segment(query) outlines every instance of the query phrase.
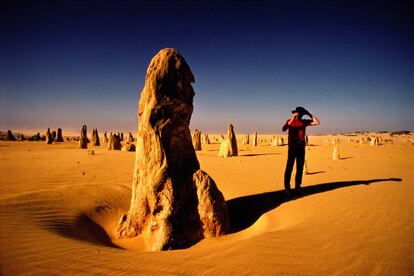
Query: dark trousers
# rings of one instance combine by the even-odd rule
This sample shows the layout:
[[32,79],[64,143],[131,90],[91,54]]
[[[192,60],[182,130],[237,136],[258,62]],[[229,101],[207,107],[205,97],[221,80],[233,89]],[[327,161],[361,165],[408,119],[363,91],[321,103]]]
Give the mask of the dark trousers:
[[305,148],[297,148],[289,147],[288,152],[288,156],[284,177],[284,185],[286,190],[290,190],[290,183],[291,175],[293,168],[295,160],[296,160],[296,167],[295,186],[296,188],[301,186],[302,182],[303,169],[304,165],[305,157]]

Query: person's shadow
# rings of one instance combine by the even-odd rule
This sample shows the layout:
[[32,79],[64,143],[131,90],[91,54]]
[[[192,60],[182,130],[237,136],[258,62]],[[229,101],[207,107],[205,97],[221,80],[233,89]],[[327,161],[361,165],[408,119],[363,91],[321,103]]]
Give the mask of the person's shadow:
[[300,196],[296,195],[287,196],[283,190],[252,195],[235,198],[227,201],[231,230],[232,233],[238,232],[251,226],[265,213],[279,206],[280,204],[303,197],[336,189],[356,185],[368,185],[375,182],[392,181],[402,181],[401,178],[390,178],[386,179],[357,180],[353,181],[344,181],[325,183],[304,187],[302,188],[305,195]]

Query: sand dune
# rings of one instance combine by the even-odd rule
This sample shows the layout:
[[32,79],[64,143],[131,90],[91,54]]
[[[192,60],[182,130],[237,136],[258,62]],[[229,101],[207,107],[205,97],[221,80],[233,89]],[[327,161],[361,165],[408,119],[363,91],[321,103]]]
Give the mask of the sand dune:
[[396,142],[383,144],[377,147],[345,141],[340,144],[341,160],[332,160],[332,143],[323,143],[324,137],[310,137],[310,142],[316,145],[307,147],[308,175],[304,176],[304,185],[307,195],[302,197],[286,197],[283,193],[283,176],[287,148],[268,146],[259,143],[257,147],[239,144],[239,157],[223,158],[218,156],[219,142],[203,146],[203,150],[197,152],[201,167],[213,177],[227,200],[233,233],[219,238],[203,240],[191,248],[165,252],[146,252],[141,238],[118,240],[114,238],[114,230],[120,216],[129,209],[134,152],[107,151],[105,145],[95,148],[95,154],[91,155],[85,150],[78,150],[76,142],[48,145],[42,142],[0,142],[0,168],[1,174],[0,197],[0,266],[2,275],[14,275],[19,273],[40,274],[89,274],[93,273],[112,274],[280,274],[366,274],[411,275],[414,270],[414,204],[413,147],[411,143]]

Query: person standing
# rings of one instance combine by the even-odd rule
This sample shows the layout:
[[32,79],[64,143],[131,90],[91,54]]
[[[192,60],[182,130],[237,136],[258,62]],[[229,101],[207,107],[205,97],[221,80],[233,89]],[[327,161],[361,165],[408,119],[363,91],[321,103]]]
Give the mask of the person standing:
[[[305,160],[306,134],[306,127],[319,125],[320,121],[313,115],[308,112],[304,107],[298,107],[292,111],[292,117],[288,119],[282,129],[284,132],[288,129],[288,155],[286,167],[284,176],[284,180],[285,194],[290,195],[291,193],[290,182],[292,170],[294,165],[296,159],[296,165],[295,188],[298,193],[304,194],[301,188],[302,180],[303,168]],[[302,119],[303,115],[307,115],[312,119]]]

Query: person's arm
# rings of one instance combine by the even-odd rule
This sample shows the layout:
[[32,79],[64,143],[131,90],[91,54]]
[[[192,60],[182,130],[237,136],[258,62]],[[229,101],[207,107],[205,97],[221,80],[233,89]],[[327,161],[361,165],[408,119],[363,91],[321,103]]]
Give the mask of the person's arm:
[[292,123],[293,121],[296,117],[296,115],[292,114],[292,118],[287,121],[287,124],[286,122],[282,129],[283,132],[285,132],[289,127]]
[[320,124],[320,123],[319,119],[315,116],[311,114],[308,112],[308,114],[312,119],[311,124],[310,122],[310,126],[316,126]]

